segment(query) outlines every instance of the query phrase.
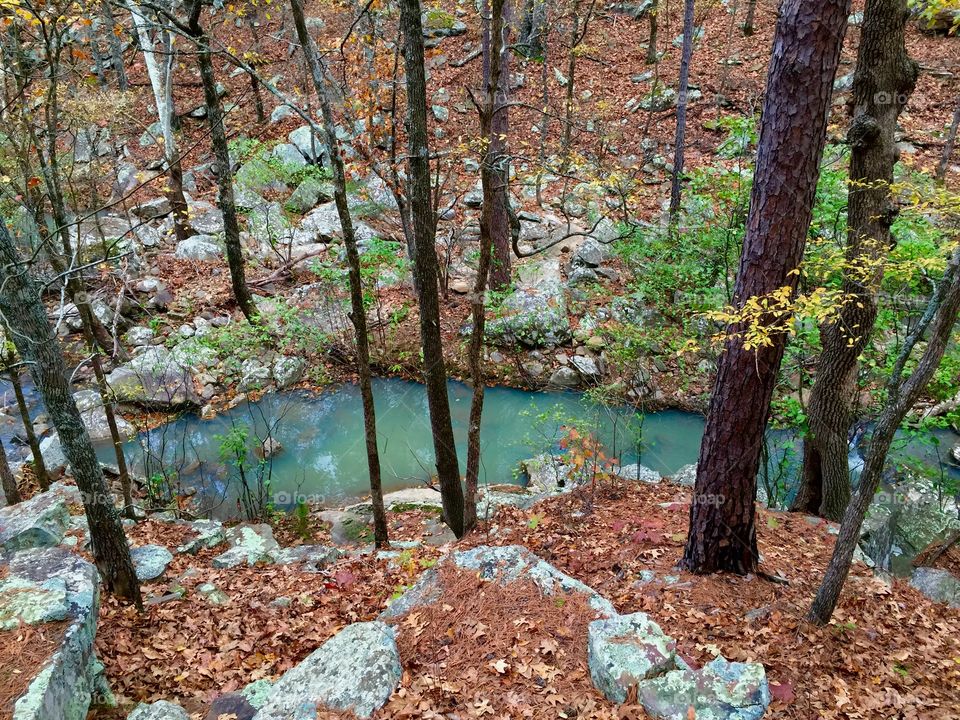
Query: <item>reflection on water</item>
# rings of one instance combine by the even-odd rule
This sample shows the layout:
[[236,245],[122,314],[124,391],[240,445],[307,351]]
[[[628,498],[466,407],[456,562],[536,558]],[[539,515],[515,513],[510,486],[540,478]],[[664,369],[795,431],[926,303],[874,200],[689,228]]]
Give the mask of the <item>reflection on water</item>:
[[[251,439],[272,436],[284,447],[272,460],[272,491],[282,498],[302,494],[314,501],[336,506],[369,492],[361,400],[357,386],[344,385],[319,394],[299,391],[268,394],[255,403],[246,403],[207,422],[192,414],[142,435],[125,447],[132,466],[140,473],[150,475],[179,468],[181,476],[210,497],[226,493],[227,473],[220,456],[223,439],[235,425],[245,427]],[[593,428],[608,450],[624,464],[638,461],[663,473],[672,473],[685,464],[695,462],[703,429],[702,417],[677,411],[664,411],[641,417],[631,408],[596,408],[576,393],[532,392],[496,387],[486,391],[481,436],[481,482],[516,483],[518,462],[543,451],[556,450],[564,422]],[[423,385],[395,379],[375,379],[374,389],[384,490],[420,485],[435,473],[426,395]],[[450,382],[450,404],[462,469],[466,459],[466,431],[472,390],[460,383]],[[110,447],[100,448],[101,458],[109,463]]]

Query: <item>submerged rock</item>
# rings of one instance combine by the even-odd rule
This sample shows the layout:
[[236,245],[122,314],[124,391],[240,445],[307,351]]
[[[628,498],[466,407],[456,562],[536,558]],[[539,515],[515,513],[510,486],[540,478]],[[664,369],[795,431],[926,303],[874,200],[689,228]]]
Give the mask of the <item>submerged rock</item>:
[[369,717],[385,704],[399,683],[401,676],[400,658],[395,639],[395,630],[380,621],[350,624],[330,639],[295,667],[287,672],[274,684],[264,704],[256,715],[254,720],[287,720],[294,717],[312,718],[318,706],[334,710],[349,711],[362,718]]

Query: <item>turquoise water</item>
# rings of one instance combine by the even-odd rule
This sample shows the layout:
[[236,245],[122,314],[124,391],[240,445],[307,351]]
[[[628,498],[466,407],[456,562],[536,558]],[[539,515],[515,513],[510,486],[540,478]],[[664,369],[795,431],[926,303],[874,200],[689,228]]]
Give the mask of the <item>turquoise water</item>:
[[[291,505],[298,498],[335,507],[364,496],[369,490],[360,394],[356,385],[342,385],[321,393],[298,391],[269,394],[257,402],[245,403],[209,421],[190,414],[132,440],[125,449],[134,469],[145,476],[178,471],[184,483],[195,487],[214,504],[221,498],[225,509],[234,506],[236,475],[221,459],[222,439],[232,432],[246,434],[249,449],[270,435],[284,446],[268,466],[275,505]],[[696,460],[704,424],[702,416],[678,411],[665,411],[639,416],[631,407],[599,408],[576,393],[532,392],[494,386],[486,391],[481,435],[482,483],[518,483],[518,462],[542,452],[556,452],[567,423],[592,430],[610,453],[624,465],[638,461],[667,475]],[[375,379],[374,389],[384,490],[422,486],[435,472],[426,396],[423,385],[395,379]],[[471,395],[469,386],[450,381],[450,400],[461,470],[466,463],[466,433]],[[102,460],[110,462],[110,448],[100,448]]]

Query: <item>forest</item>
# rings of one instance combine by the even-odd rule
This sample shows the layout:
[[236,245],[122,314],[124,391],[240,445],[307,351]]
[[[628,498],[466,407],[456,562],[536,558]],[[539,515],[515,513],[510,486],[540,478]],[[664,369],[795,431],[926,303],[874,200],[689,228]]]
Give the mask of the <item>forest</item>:
[[0,720],[482,720],[960,719],[960,0],[0,0]]

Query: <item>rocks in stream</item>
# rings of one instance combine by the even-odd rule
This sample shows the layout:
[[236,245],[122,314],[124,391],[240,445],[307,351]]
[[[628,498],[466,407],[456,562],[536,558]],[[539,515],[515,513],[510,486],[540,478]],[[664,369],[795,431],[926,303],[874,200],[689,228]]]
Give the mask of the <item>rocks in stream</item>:
[[326,642],[294,668],[286,672],[271,688],[264,704],[256,714],[254,720],[287,720],[294,717],[313,718],[318,705],[332,710],[351,711],[359,718],[369,717],[385,704],[399,683],[401,676],[400,658],[395,639],[395,630],[381,621],[350,624]]

